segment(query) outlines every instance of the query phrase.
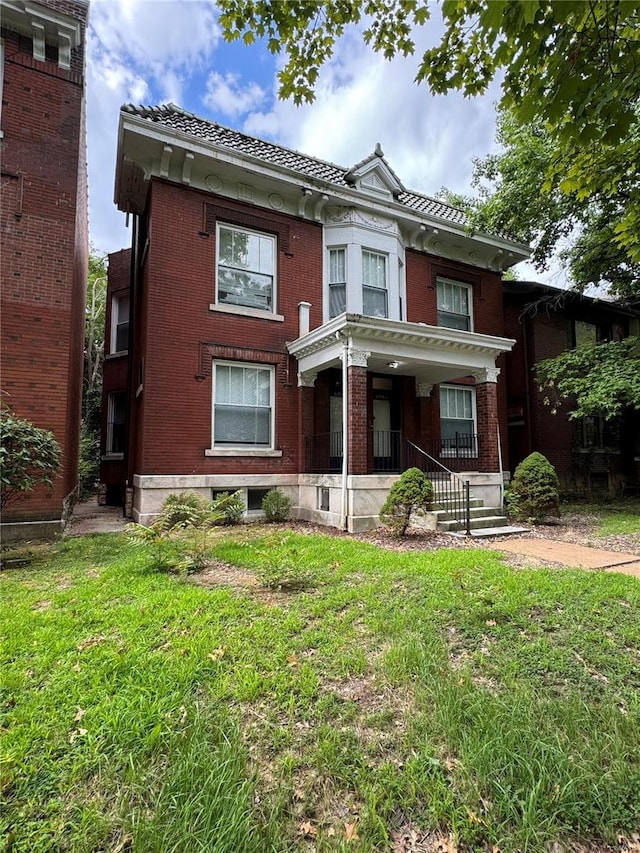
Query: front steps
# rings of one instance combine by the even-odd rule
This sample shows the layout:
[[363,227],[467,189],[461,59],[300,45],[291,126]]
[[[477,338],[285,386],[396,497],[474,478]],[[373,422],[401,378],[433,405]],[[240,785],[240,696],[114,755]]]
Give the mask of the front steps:
[[[510,525],[508,520],[502,513],[501,509],[496,507],[485,507],[482,499],[470,498],[470,525],[472,537],[486,537],[528,532],[527,528]],[[452,519],[448,511],[453,508],[454,503],[458,509],[463,503],[462,497],[456,500],[440,498],[436,493],[434,500],[435,529],[439,532],[445,533],[455,536],[466,536],[466,523]]]

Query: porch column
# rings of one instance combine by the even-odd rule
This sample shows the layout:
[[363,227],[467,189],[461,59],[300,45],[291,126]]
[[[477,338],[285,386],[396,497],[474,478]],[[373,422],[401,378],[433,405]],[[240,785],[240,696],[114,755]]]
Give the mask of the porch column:
[[477,428],[478,432],[478,466],[480,471],[487,472],[498,472],[500,467],[498,445],[498,416],[497,393],[497,379],[501,369],[495,368],[487,368],[475,373],[476,383]]
[[298,374],[298,470],[307,472],[305,450],[305,438],[313,436],[314,432],[314,403],[316,372],[306,372]]
[[348,474],[368,474],[368,439],[367,380],[367,363],[370,353],[358,350],[348,349],[348,379],[348,415],[347,419],[348,431]]

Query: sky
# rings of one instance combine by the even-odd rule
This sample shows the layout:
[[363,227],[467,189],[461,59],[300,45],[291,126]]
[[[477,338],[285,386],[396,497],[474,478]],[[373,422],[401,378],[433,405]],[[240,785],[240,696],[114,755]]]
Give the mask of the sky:
[[[130,246],[131,236],[113,202],[115,163],[119,109],[125,103],[152,105],[171,102],[208,119],[349,168],[372,152],[379,141],[388,162],[407,188],[433,196],[442,186],[470,195],[473,159],[495,151],[495,103],[501,94],[496,82],[482,98],[466,99],[458,93],[432,97],[426,86],[413,83],[421,51],[437,41],[443,27],[434,4],[432,20],[416,36],[416,56],[388,61],[372,53],[353,30],[338,41],[332,61],[321,70],[314,104],[300,107],[278,99],[276,74],[284,59],[272,56],[262,45],[225,44],[220,32],[215,4],[203,0],[92,0],[87,38],[87,103],[90,236],[93,248],[102,254]],[[547,280],[527,265],[520,270],[519,277]]]

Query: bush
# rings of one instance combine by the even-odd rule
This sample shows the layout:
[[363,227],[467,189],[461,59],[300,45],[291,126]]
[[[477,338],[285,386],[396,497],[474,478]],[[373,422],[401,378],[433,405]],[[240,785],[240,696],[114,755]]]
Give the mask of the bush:
[[559,500],[559,481],[554,468],[544,455],[534,452],[521,462],[516,468],[507,497],[507,503],[509,511],[517,520],[536,523],[549,516],[560,517]]
[[211,503],[212,520],[216,523],[227,525],[234,525],[239,523],[244,513],[244,505],[240,490],[233,493],[223,492]]
[[269,491],[264,497],[262,501],[262,508],[268,522],[283,522],[288,519],[292,504],[291,499],[278,489],[274,488]]
[[400,478],[392,487],[380,511],[380,519],[382,523],[390,527],[396,535],[403,536],[409,526],[412,514],[424,513],[430,509],[433,498],[433,485],[423,472],[416,468],[410,468],[403,473]]
[[61,453],[60,448],[52,432],[37,427],[28,420],[19,417],[3,404],[0,416],[0,508],[4,509],[10,504],[25,497],[27,492],[41,485],[53,488],[54,480],[61,468]]
[[200,495],[192,492],[185,492],[169,495],[164,502],[160,517],[161,526],[168,530],[177,527],[199,527],[206,523],[212,513],[212,504]]

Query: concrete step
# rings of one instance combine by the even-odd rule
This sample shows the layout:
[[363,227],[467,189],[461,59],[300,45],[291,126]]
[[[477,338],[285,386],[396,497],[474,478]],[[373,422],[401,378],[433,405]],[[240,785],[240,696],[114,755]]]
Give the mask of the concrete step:
[[[499,508],[489,508],[482,505],[480,501],[480,505],[472,506],[470,508],[470,518],[480,518],[490,516],[496,516],[501,515]],[[435,509],[434,512],[438,520],[447,521],[447,514],[451,511],[452,507],[444,507],[439,509]],[[461,505],[457,505],[457,509],[461,509]]]
[[[508,519],[504,516],[490,515],[483,516],[471,519],[470,526],[471,530],[476,530],[480,529],[504,527],[509,525]],[[443,521],[438,521],[436,529],[441,532],[455,532],[459,531],[461,527],[464,528],[465,524],[454,520],[447,520]]]
[[[445,508],[454,505],[461,506],[464,502],[464,498],[462,495],[453,499],[449,498],[438,498],[438,496],[434,496],[433,503],[435,506]],[[484,505],[483,500],[476,498],[470,498],[469,502],[471,507],[483,507]]]
[[[476,538],[485,538],[527,533],[531,529],[518,526],[509,525],[501,526],[476,529],[471,529],[471,537]],[[453,537],[462,538],[466,537],[465,531],[442,531]]]

